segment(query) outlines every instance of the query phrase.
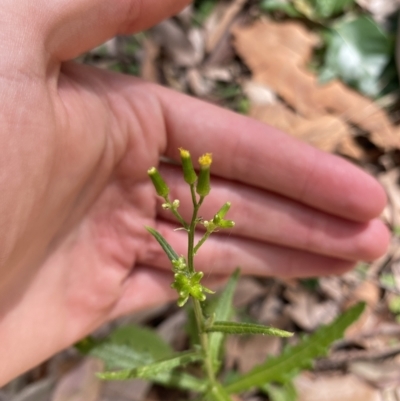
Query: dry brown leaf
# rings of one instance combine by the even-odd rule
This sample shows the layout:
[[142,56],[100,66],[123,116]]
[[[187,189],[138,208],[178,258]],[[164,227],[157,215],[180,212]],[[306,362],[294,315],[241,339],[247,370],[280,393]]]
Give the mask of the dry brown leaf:
[[245,306],[249,304],[258,298],[266,294],[266,289],[259,283],[254,278],[248,277],[241,277],[239,280],[236,290],[235,289],[233,304],[235,308],[239,308]]
[[170,19],[162,22],[152,29],[152,36],[154,41],[165,50],[166,53],[176,66],[183,67],[189,67],[198,64],[202,58],[202,54],[197,51],[196,50],[189,39],[186,33],[175,21]]
[[199,97],[203,97],[211,93],[215,85],[212,81],[205,79],[197,68],[189,68],[186,75],[188,84],[189,87],[194,94]]
[[285,292],[285,297],[291,302],[285,309],[285,311],[290,318],[300,327],[306,330],[311,331],[317,329],[320,325],[329,323],[338,315],[339,311],[337,303],[329,300],[322,302],[319,301],[316,295],[300,287],[296,289],[287,289]]
[[363,281],[352,293],[352,297],[356,302],[363,301],[367,303],[371,307],[375,307],[379,301],[380,297],[380,290],[378,286],[375,282],[369,281]]
[[[337,117],[329,115],[325,115],[310,119],[306,119],[295,113],[287,107],[281,101],[274,104],[261,105],[259,104],[253,104],[250,109],[249,115],[258,120],[275,127],[309,143],[322,150],[329,152],[334,152],[338,150],[344,138],[351,137],[351,131],[348,125]],[[364,154],[361,151],[360,156]]]
[[327,376],[320,376],[316,377],[307,373],[303,373],[297,377],[294,381],[298,396],[298,401],[382,401],[382,399],[379,391],[359,379],[355,375]]
[[359,377],[367,381],[376,386],[383,387],[396,385],[400,385],[400,364],[392,361],[388,361],[386,362],[355,362],[350,365],[350,371],[355,374]]
[[370,134],[370,138],[375,145],[383,149],[400,148],[400,139],[390,122],[385,112],[368,99],[353,91],[337,80],[324,85],[319,85],[317,78],[313,73],[307,70],[306,65],[317,42],[316,37],[302,25],[296,22],[277,23],[263,19],[245,27],[236,25],[233,29],[234,45],[238,53],[243,59],[252,72],[254,81],[267,85],[278,94],[294,109],[303,117],[309,119],[315,119],[328,114],[332,114],[338,117],[346,124],[348,120]]
[[104,364],[100,360],[92,358],[86,358],[83,363],[74,368],[61,378],[56,387],[52,396],[51,401],[97,401],[100,395],[102,386],[102,382],[97,378],[95,374],[103,369]]
[[[212,17],[214,20],[212,24],[208,23],[208,32],[206,44],[206,51],[209,53],[214,52],[213,51],[227,31],[228,31],[232,23],[235,18],[239,13],[247,1],[248,0],[233,0],[231,3],[221,4],[219,9],[217,11]],[[212,25],[212,29],[210,29]]]
[[146,38],[143,42],[143,46],[144,54],[141,65],[141,77],[146,80],[152,82],[159,83],[158,69],[156,63],[157,57],[158,59],[160,49],[158,45],[150,38]]
[[235,363],[241,373],[247,372],[255,366],[264,362],[269,355],[277,355],[281,352],[282,343],[280,337],[258,336],[253,336],[249,338],[237,337],[236,341],[228,341],[228,345],[226,349],[227,359],[231,367]]

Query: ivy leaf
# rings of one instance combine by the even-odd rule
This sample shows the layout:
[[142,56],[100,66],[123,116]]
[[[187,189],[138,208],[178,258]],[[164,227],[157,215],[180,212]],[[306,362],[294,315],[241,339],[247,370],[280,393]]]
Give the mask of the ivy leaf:
[[271,327],[258,324],[246,323],[227,322],[215,321],[211,327],[206,328],[205,332],[219,332],[229,334],[239,334],[243,335],[250,334],[257,334],[274,336],[283,337],[289,337],[293,336],[293,333]]
[[118,371],[97,373],[97,376],[103,380],[127,380],[135,378],[146,378],[150,379],[161,372],[174,369],[185,365],[194,362],[201,360],[203,357],[198,351],[187,351],[162,359],[150,364],[133,369],[127,369]]
[[162,248],[168,257],[171,262],[179,259],[179,257],[176,253],[171,246],[159,232],[151,227],[147,226],[145,226],[146,230],[155,238]]
[[328,352],[330,344],[342,337],[346,328],[359,318],[365,307],[365,303],[359,303],[345,312],[329,325],[321,327],[312,335],[303,339],[298,345],[286,348],[282,354],[276,357],[269,358],[265,363],[254,368],[249,372],[241,377],[236,378],[235,382],[228,385],[224,388],[230,393],[238,393],[252,388],[256,386],[262,386],[270,382],[285,383],[292,379],[300,370],[310,368],[314,359],[324,355]]
[[381,78],[392,57],[394,45],[394,40],[380,28],[376,22],[369,17],[365,16],[361,16],[353,19],[342,19],[335,24],[326,32],[325,37],[327,48],[324,59],[324,65],[320,72],[320,81],[327,81],[334,78],[340,78],[346,83],[368,96],[376,97],[384,88],[384,83]]
[[[231,276],[227,284],[219,298],[214,309],[215,319],[222,322],[228,320],[230,317],[232,309],[232,304],[233,296],[239,276],[241,270],[237,269]],[[209,335],[209,350],[213,363],[216,373],[220,365],[219,358],[224,338],[224,333],[218,332],[214,332]]]

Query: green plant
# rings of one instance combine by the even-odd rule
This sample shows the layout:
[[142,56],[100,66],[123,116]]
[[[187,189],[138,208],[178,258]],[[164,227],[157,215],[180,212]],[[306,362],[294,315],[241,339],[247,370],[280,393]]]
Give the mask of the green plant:
[[[234,381],[224,383],[220,382],[218,377],[222,367],[221,359],[225,336],[229,334],[256,334],[288,337],[293,334],[276,328],[250,323],[239,323],[231,321],[233,295],[239,275],[238,269],[231,275],[226,286],[212,308],[206,307],[205,302],[207,295],[213,292],[202,284],[203,273],[196,270],[194,261],[196,253],[212,233],[220,229],[233,228],[234,222],[225,218],[231,205],[227,201],[209,221],[199,217],[199,210],[205,198],[210,193],[210,168],[212,161],[211,153],[201,156],[199,160],[199,173],[195,171],[189,152],[180,148],[184,180],[189,186],[193,207],[191,219],[187,223],[178,210],[180,202],[169,198],[169,188],[155,167],[151,168],[148,172],[158,195],[163,199],[163,208],[171,211],[188,235],[188,251],[186,256],[178,255],[162,235],[151,227],[145,227],[160,245],[170,261],[174,279],[171,287],[177,291],[179,308],[183,306],[191,299],[194,313],[193,327],[198,342],[188,351],[176,353],[156,335],[147,329],[131,326],[119,328],[106,340],[99,341],[89,338],[77,345],[81,352],[101,358],[106,362],[106,371],[98,375],[105,380],[125,380],[135,378],[147,379],[157,383],[199,393],[201,399],[215,401],[231,400],[230,394],[245,391],[255,387],[275,398],[284,393],[294,399],[294,388],[290,380],[301,370],[311,367],[313,359],[326,353],[331,343],[341,337],[345,329],[360,315],[364,306],[360,304],[347,311],[329,326],[323,327],[309,337],[305,337],[295,346],[288,346],[280,356],[271,358],[244,375],[235,375]],[[202,374],[197,376],[184,371],[184,365],[197,364],[202,367]],[[204,233],[200,240],[195,244],[195,229],[200,223],[204,228]]]

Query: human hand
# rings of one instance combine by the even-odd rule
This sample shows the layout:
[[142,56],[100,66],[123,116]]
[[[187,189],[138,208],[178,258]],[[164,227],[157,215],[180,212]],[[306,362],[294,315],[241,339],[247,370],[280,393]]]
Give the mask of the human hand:
[[[211,237],[200,251],[197,260],[197,269],[225,276],[239,264],[244,273],[281,276],[310,276],[340,273],[352,267],[357,259],[374,259],[386,250],[389,232],[376,218],[385,204],[385,193],[372,178],[341,159],[318,151],[269,127],[247,118],[137,79],[94,69],[68,60],[116,35],[142,30],[184,7],[186,0],[127,0],[64,0],[52,1],[5,0],[0,6],[3,17],[0,70],[1,122],[0,146],[1,150],[0,251],[0,354],[4,362],[0,368],[0,385],[78,340],[106,321],[122,314],[164,302],[172,297],[170,265],[144,227],[149,224],[160,230],[180,254],[186,253],[184,233],[172,231],[170,217],[161,210],[147,173],[149,167],[157,165],[161,154],[178,160],[178,147],[189,149],[195,158],[205,152],[213,152],[213,190],[200,214],[210,216],[228,199],[233,203],[229,216],[237,225],[230,234]],[[182,199],[181,213],[185,215],[185,189],[176,167],[164,165],[159,168],[171,185],[172,197]]]

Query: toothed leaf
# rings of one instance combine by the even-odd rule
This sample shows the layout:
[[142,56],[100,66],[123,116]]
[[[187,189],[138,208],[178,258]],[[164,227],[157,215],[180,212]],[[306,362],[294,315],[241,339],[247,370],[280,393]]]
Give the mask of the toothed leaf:
[[257,324],[246,323],[226,322],[215,321],[211,327],[206,328],[205,332],[219,332],[229,334],[238,334],[242,335],[251,334],[257,334],[274,336],[283,337],[290,337],[294,334],[289,332],[275,328]]

